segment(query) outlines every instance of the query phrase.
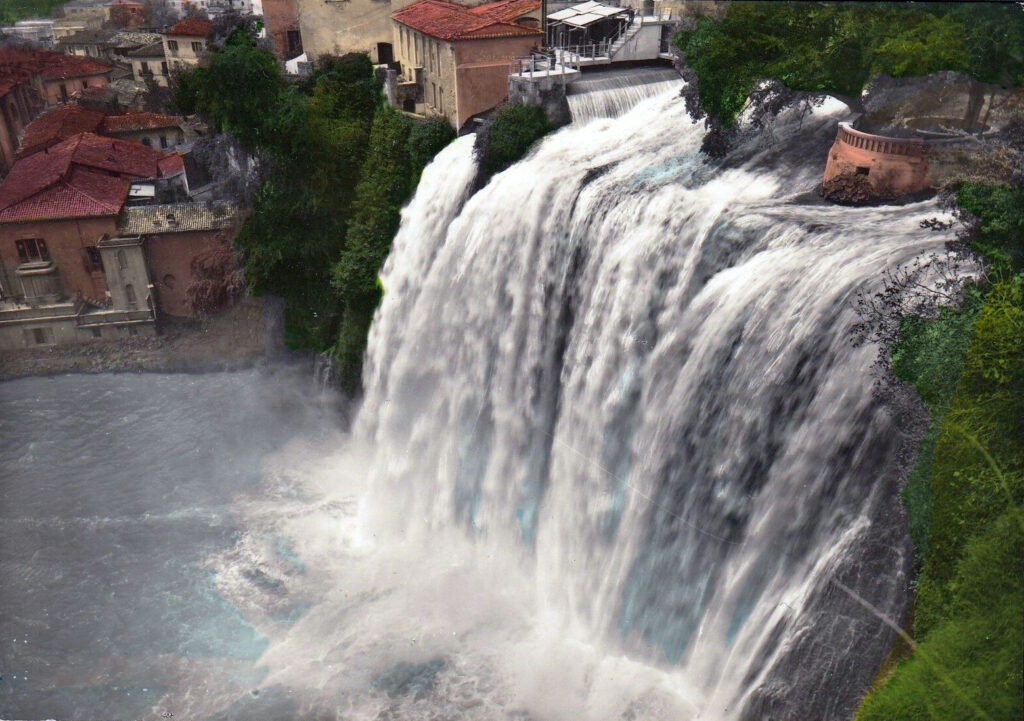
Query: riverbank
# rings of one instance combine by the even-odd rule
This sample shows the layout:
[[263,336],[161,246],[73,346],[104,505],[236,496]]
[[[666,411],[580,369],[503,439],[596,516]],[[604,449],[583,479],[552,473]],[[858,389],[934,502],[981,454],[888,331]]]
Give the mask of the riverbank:
[[265,356],[276,354],[280,345],[279,313],[275,303],[262,298],[245,298],[234,307],[204,321],[181,321],[163,324],[160,336],[124,339],[0,352],[0,381],[30,376],[41,376],[74,373],[140,372],[199,372],[235,370],[251,367]]

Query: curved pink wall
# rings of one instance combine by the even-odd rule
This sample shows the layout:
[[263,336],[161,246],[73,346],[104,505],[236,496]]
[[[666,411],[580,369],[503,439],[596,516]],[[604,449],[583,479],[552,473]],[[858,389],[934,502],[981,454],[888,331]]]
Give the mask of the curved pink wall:
[[897,196],[931,189],[928,166],[926,146],[924,141],[916,139],[892,138],[864,133],[851,128],[847,123],[840,123],[836,139],[830,149],[823,180],[827,182],[839,176],[846,175],[866,174],[867,179],[880,195]]

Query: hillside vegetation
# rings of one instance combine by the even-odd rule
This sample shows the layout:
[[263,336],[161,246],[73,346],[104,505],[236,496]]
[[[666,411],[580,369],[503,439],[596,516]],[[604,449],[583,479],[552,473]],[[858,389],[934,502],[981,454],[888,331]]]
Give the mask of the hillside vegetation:
[[1024,277],[1021,256],[1024,246],[1024,190],[965,185],[958,193],[958,205],[980,218],[972,246],[986,257],[991,283],[970,289],[962,309],[946,309],[935,319],[905,318],[899,342],[891,349],[895,374],[913,385],[929,406],[933,424],[920,444],[917,461],[904,490],[918,570],[913,635],[917,648],[866,699],[857,716],[858,721],[937,721],[949,719],[1015,719],[1024,717],[1021,618],[1024,613],[1024,581],[1020,572],[1024,551],[1024,467],[1020,450],[1024,431]]
[[54,11],[68,0],[3,0],[0,4],[0,25],[8,25],[27,18],[47,18],[53,16]]
[[367,332],[381,293],[376,277],[399,225],[401,207],[415,189],[423,166],[456,135],[446,121],[414,122],[385,103],[368,56],[356,54],[322,60],[310,78],[298,84],[285,79],[273,55],[259,48],[247,32],[235,31],[222,50],[214,53],[208,68],[198,68],[179,77],[176,99],[180,112],[202,114],[214,127],[237,138],[249,151],[263,158],[268,169],[255,195],[253,210],[237,240],[244,253],[246,275],[252,293],[280,295],[286,302],[285,342],[292,348],[334,353],[338,357],[341,381],[350,390],[358,389]]
[[675,40],[697,80],[700,106],[714,121],[729,128],[760,79],[776,78],[792,90],[824,92],[849,96],[859,95],[868,79],[879,72],[896,77],[920,76],[942,70],[963,71],[982,81],[1006,85],[1019,85],[1024,79],[1024,12],[1014,3],[807,3],[753,2],[731,4],[723,20],[699,18],[693,27],[678,34]]

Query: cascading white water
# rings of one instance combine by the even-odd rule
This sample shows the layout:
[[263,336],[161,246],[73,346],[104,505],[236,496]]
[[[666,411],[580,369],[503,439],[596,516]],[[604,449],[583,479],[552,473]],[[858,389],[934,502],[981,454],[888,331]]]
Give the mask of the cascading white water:
[[589,74],[567,86],[567,100],[573,121],[579,123],[602,118],[617,118],[644,100],[678,88],[680,84],[679,74],[671,68],[639,68]]
[[898,443],[887,416],[870,395],[873,349],[850,347],[851,296],[887,268],[936,247],[943,239],[918,228],[934,204],[852,209],[827,205],[810,198],[824,158],[803,156],[808,137],[824,148],[847,107],[831,100],[808,118],[780,118],[774,144],[733,169],[711,168],[698,152],[702,135],[674,91],[646,101],[623,117],[563,129],[467,200],[474,173],[472,137],[457,140],[428,167],[381,276],[387,291],[371,331],[364,379],[367,392],[350,440],[325,463],[304,445],[285,455],[271,477],[308,478],[298,501],[291,490],[249,514],[292,540],[307,573],[280,572],[281,586],[310,604],[309,612],[285,631],[255,620],[272,644],[261,661],[270,671],[265,683],[291,689],[309,711],[332,711],[346,718],[573,719],[845,719],[885,654],[892,633],[833,580],[899,621],[905,611],[908,553],[893,462]]

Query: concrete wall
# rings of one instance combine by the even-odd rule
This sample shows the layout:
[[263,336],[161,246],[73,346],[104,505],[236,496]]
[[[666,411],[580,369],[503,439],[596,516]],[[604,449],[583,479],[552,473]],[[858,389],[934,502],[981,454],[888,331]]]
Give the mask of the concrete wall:
[[932,187],[924,143],[919,140],[897,139],[863,133],[852,129],[846,123],[841,123],[835,140],[829,152],[824,177],[826,183],[840,176],[853,175],[864,175],[878,195],[897,196],[923,191]]
[[622,62],[657,59],[660,50],[662,27],[660,23],[656,24],[652,23],[641,26],[635,35],[620,48],[614,55],[614,63]]
[[77,219],[0,224],[0,261],[4,276],[4,286],[11,295],[21,295],[21,284],[14,272],[20,263],[16,247],[16,240],[40,238],[44,240],[51,260],[56,264],[61,290],[66,297],[73,297],[79,293],[84,297],[102,301],[106,298],[107,287],[102,271],[91,270],[87,248],[98,246],[101,236],[115,233],[115,219],[111,217],[90,219]]

